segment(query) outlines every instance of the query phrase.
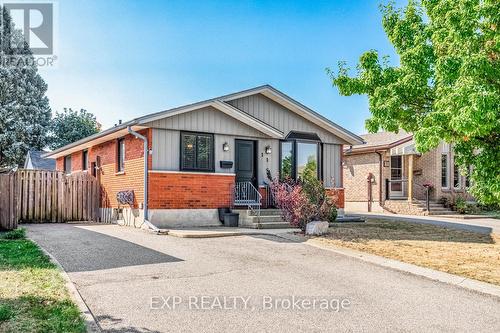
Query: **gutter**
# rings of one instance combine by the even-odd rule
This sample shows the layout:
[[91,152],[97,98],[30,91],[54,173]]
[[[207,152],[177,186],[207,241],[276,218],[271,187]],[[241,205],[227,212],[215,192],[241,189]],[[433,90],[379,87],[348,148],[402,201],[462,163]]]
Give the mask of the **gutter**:
[[128,133],[133,135],[137,138],[143,140],[144,146],[144,222],[149,228],[158,233],[161,233],[160,229],[153,225],[148,219],[148,162],[149,150],[148,139],[144,136],[137,132],[131,129],[131,125],[127,126]]

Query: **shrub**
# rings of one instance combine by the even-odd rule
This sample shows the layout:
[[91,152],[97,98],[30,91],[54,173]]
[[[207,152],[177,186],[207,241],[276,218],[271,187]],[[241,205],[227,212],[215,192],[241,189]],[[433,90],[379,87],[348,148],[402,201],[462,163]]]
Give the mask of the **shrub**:
[[467,211],[467,204],[464,198],[463,198],[459,196],[459,197],[456,198],[455,203],[455,210],[460,214],[465,214]]
[[303,179],[296,181],[288,179],[283,181],[270,178],[271,182],[271,187],[277,206],[281,210],[283,218],[293,226],[298,227],[304,232],[308,222],[315,221],[335,221],[337,214],[336,208],[332,201],[327,196],[326,191],[322,183],[315,176],[310,177],[306,175]]
[[24,239],[25,237],[25,229],[23,228],[17,228],[19,229],[12,230],[7,232],[2,235],[0,235],[0,238],[12,240],[17,239]]

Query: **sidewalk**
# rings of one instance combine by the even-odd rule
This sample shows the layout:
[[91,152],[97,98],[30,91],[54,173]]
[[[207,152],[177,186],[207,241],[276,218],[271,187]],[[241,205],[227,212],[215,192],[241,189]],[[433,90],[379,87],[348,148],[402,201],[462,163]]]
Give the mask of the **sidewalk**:
[[207,238],[222,237],[231,236],[254,235],[275,235],[284,234],[300,230],[294,228],[272,229],[263,229],[241,228],[215,227],[211,228],[203,228],[169,229],[167,233],[170,237],[171,236],[183,238]]
[[427,216],[422,216],[404,215],[385,213],[357,213],[353,212],[346,214],[350,216],[359,216],[367,218],[382,218],[392,220],[435,225],[450,228],[475,232],[486,234],[495,233],[500,233],[500,220],[486,217],[468,220],[466,219],[451,218],[447,217]]

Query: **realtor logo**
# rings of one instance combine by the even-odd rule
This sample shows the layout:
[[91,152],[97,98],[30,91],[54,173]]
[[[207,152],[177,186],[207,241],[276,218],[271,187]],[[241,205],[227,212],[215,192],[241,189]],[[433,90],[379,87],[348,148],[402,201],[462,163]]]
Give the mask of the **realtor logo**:
[[[46,2],[42,3],[17,1],[18,2],[4,2],[3,5],[9,14],[16,29],[20,30],[26,43],[34,55],[52,55],[54,51],[54,4]],[[23,49],[25,45],[15,45],[11,44],[11,47],[15,47]],[[19,44],[19,41],[11,41],[11,43]]]

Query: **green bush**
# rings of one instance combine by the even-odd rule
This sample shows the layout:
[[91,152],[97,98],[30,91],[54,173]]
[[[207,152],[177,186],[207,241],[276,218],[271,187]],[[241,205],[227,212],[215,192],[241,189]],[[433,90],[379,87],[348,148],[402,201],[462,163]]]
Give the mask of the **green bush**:
[[336,221],[337,215],[338,214],[336,206],[332,204],[329,211],[327,218],[328,218],[328,221],[332,223]]
[[464,198],[460,197],[457,197],[455,201],[455,207],[456,211],[460,214],[465,214],[467,211],[467,204]]
[[17,239],[24,239],[25,237],[25,229],[23,228],[17,228],[19,229],[12,230],[0,235],[0,238],[12,240]]

